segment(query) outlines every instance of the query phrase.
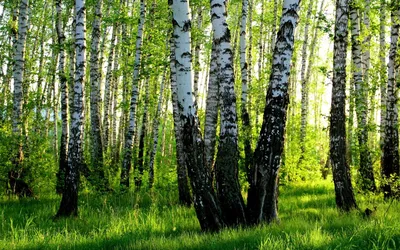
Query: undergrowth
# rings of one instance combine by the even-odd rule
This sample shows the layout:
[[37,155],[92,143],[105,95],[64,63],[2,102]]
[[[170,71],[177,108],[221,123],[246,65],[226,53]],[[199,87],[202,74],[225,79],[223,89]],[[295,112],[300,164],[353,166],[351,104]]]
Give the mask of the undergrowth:
[[[228,229],[216,234],[202,233],[193,208],[182,207],[177,204],[177,193],[172,191],[160,191],[104,195],[81,193],[79,203],[79,216],[75,218],[52,220],[59,206],[60,197],[56,196],[38,197],[34,199],[15,199],[7,197],[0,197],[0,249],[400,249],[400,203],[396,201],[383,201],[383,197],[370,195],[366,196],[358,194],[357,199],[360,209],[347,214],[340,213],[335,206],[333,184],[328,181],[308,182],[280,187],[279,209],[280,223],[249,228]],[[374,212],[368,217],[363,211],[368,208]]]

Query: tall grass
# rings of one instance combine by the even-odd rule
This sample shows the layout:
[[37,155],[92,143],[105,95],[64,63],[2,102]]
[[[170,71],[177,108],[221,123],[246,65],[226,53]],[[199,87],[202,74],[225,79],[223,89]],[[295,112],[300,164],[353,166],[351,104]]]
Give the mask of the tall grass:
[[383,202],[383,198],[372,196],[366,197],[359,195],[358,200],[361,209],[376,207],[376,212],[367,217],[359,210],[345,215],[335,209],[333,185],[327,181],[312,183],[310,182],[281,187],[279,203],[281,223],[250,228],[228,229],[216,234],[202,233],[193,208],[180,207],[177,203],[177,194],[173,192],[147,192],[110,195],[80,194],[79,217],[53,221],[53,216],[57,211],[60,198],[56,196],[42,197],[35,199],[9,199],[3,196],[0,200],[0,249],[360,249],[400,249],[400,204],[396,201]]

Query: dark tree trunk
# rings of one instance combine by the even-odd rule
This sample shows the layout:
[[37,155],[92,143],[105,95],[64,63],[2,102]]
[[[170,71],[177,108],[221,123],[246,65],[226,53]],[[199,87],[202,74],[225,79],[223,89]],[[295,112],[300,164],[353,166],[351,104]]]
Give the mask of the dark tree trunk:
[[348,32],[347,28],[348,24],[349,5],[348,0],[337,0],[336,5],[336,20],[334,44],[333,80],[332,93],[332,98],[330,124],[330,153],[336,197],[336,204],[340,210],[347,211],[357,207],[351,182],[349,166],[346,157],[346,140],[345,117],[345,96],[346,70],[347,38]]
[[290,74],[290,65],[293,53],[294,45],[294,33],[298,21],[299,1],[293,0],[285,0],[283,7],[280,29],[277,35],[277,39],[273,56],[272,72],[270,76],[270,82],[267,93],[262,127],[255,152],[251,171],[252,175],[252,180],[248,195],[248,221],[252,224],[256,224],[265,221],[268,223],[278,220],[277,201],[278,196],[277,191],[277,182],[284,142],[284,135],[286,123],[287,107],[289,102],[288,87],[288,82]]
[[400,3],[396,1],[392,1],[392,10],[391,17],[392,21],[390,49],[389,53],[388,78],[386,104],[386,109],[385,130],[383,146],[383,155],[381,160],[382,170],[384,181],[383,189],[385,198],[393,197],[395,193],[392,186],[394,180],[398,179],[399,173],[399,146],[398,123],[398,111],[397,104],[398,100],[397,93],[397,88],[396,81],[398,85],[400,79],[399,74],[395,74],[400,71],[398,45],[400,25]]

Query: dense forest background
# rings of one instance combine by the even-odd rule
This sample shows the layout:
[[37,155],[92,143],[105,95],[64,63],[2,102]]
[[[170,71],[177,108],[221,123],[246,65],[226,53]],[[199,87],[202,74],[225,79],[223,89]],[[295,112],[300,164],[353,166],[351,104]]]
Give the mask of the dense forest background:
[[[399,165],[397,88],[400,83],[399,35],[400,21],[400,2],[380,0],[317,0],[211,0],[175,1],[137,0],[72,0],[0,1],[0,181],[1,205],[7,206],[8,202],[40,202],[50,198],[56,203],[48,215],[57,217],[80,216],[78,206],[88,213],[88,208],[80,198],[93,195],[120,202],[118,198],[138,201],[132,211],[144,200],[166,206],[171,202],[188,207],[193,206],[202,231],[210,231],[279,222],[280,197],[282,192],[283,204],[288,205],[288,195],[299,184],[305,194],[307,185],[324,195],[330,194],[340,212],[357,211],[368,218],[382,203],[385,219],[390,206],[397,206]],[[327,189],[319,189],[318,183],[323,183]]]

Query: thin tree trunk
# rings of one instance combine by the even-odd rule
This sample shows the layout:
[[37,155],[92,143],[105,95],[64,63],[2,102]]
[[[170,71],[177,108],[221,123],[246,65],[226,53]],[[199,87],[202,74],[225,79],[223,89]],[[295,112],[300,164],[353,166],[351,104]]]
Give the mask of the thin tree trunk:
[[[14,82],[13,102],[12,123],[12,130],[16,140],[14,155],[13,160],[13,169],[9,173],[9,181],[13,194],[17,194],[16,182],[13,182],[12,178],[21,179],[24,177],[22,165],[21,165],[24,157],[23,152],[23,119],[22,115],[24,98],[24,82],[25,60],[24,56],[25,52],[25,44],[29,25],[28,20],[29,4],[29,0],[21,0],[19,5],[18,28],[17,35],[15,35],[15,40],[13,44],[14,50],[14,61],[12,75]],[[26,194],[19,193],[18,195],[30,195]]]
[[108,58],[106,76],[105,83],[105,87],[103,101],[104,99],[103,116],[103,144],[104,150],[107,150],[109,146],[110,119],[111,89],[113,85],[113,61],[115,53],[115,43],[118,32],[119,25],[114,22],[112,34],[110,42],[110,50]]
[[62,194],[64,188],[65,174],[68,164],[68,149],[69,129],[68,116],[69,112],[68,95],[68,86],[67,79],[65,71],[65,44],[64,25],[62,19],[62,0],[56,0],[56,9],[57,13],[56,22],[56,26],[58,39],[59,51],[59,61],[58,70],[59,78],[61,89],[61,114],[62,122],[61,143],[59,155],[60,158],[59,163],[59,169],[57,175],[57,179],[56,190],[58,194]]
[[253,152],[251,146],[252,137],[251,134],[251,126],[249,114],[247,107],[248,105],[248,100],[247,96],[248,88],[248,66],[246,58],[246,51],[247,47],[246,40],[247,14],[248,16],[248,0],[242,0],[242,13],[240,27],[240,55],[241,77],[242,84],[241,103],[241,110],[242,128],[242,132],[244,140],[244,146],[245,160],[244,165],[247,172],[247,176],[249,183],[251,182],[250,165],[252,161]]
[[288,82],[290,74],[290,65],[294,48],[294,35],[298,20],[299,0],[285,0],[283,5],[280,29],[277,35],[277,40],[273,56],[272,72],[270,76],[270,82],[268,88],[264,113],[263,122],[254,156],[252,168],[252,180],[248,194],[248,219],[251,224],[255,224],[264,221],[268,223],[278,220],[277,201],[277,184],[278,176],[284,144],[284,134],[286,123],[287,107],[289,102],[288,89]]
[[387,80],[386,57],[386,0],[380,0],[380,33],[379,37],[380,45],[379,50],[380,70],[379,74],[380,80],[380,96],[381,100],[380,107],[381,105],[380,114],[380,144],[381,150],[383,150],[384,140],[385,123],[386,115],[386,88]]
[[135,121],[138,92],[139,72],[140,68],[141,56],[141,51],[143,36],[143,31],[145,19],[145,5],[144,0],[140,0],[140,16],[136,41],[136,49],[134,66],[133,75],[133,84],[130,103],[129,124],[126,135],[125,139],[125,143],[123,151],[124,156],[123,157],[122,167],[121,174],[121,182],[120,180],[122,186],[129,187],[129,174],[132,164],[132,155],[133,137],[135,130]]
[[392,188],[393,180],[391,176],[395,175],[395,179],[398,179],[399,171],[399,150],[398,119],[398,112],[397,103],[398,99],[397,95],[396,78],[396,69],[398,70],[396,63],[399,57],[398,46],[400,23],[400,3],[394,1],[392,4],[391,21],[392,19],[391,40],[389,53],[388,76],[388,80],[386,102],[386,112],[385,131],[383,149],[383,155],[381,161],[382,174],[384,179],[383,189],[385,198],[389,198],[393,196],[394,192]]
[[219,91],[219,77],[217,61],[218,57],[217,50],[215,43],[212,43],[212,47],[210,63],[209,79],[208,84],[208,88],[206,102],[206,107],[205,112],[206,112],[204,133],[205,163],[208,168],[212,171],[214,164],[215,151],[216,139],[217,123],[218,119],[218,107],[219,99],[218,95]]
[[148,110],[148,104],[150,96],[149,89],[150,88],[149,84],[149,80],[150,76],[147,76],[145,83],[143,87],[145,92],[145,97],[143,110],[143,114],[139,139],[138,158],[137,171],[135,171],[135,185],[138,190],[141,187],[142,183],[142,178],[144,170],[144,161],[145,141],[146,133]]
[[[300,157],[297,166],[299,168],[304,160],[306,149],[305,141],[306,137],[306,132],[308,113],[308,97],[309,93],[308,78],[306,81],[307,56],[307,52],[309,40],[309,28],[311,21],[307,17],[311,17],[312,12],[315,0],[310,0],[308,4],[308,9],[306,14],[307,18],[305,26],[304,31],[304,38],[302,47],[301,62],[301,73],[300,71],[301,79],[301,116],[300,139]],[[313,46],[313,44],[310,45]]]
[[108,187],[104,172],[103,157],[103,145],[101,133],[101,124],[100,109],[99,105],[100,101],[101,68],[99,68],[99,49],[101,29],[102,7],[102,0],[98,0],[94,10],[94,18],[92,28],[92,38],[90,56],[90,84],[91,88],[90,95],[90,110],[91,132],[90,130],[91,138],[91,161],[93,174],[92,179],[93,177],[101,190]]
[[354,195],[351,181],[349,165],[346,159],[346,141],[345,118],[345,96],[346,68],[347,40],[348,32],[347,28],[348,24],[349,4],[348,0],[337,0],[336,5],[336,17],[335,26],[334,49],[333,76],[332,98],[330,122],[330,153],[333,175],[336,197],[336,202],[337,206],[340,210],[347,211],[357,207],[356,201]]
[[76,0],[75,3],[76,28],[75,37],[76,63],[75,76],[73,109],[71,119],[71,130],[68,151],[68,166],[66,170],[65,185],[60,206],[56,216],[77,216],[78,212],[78,198],[79,176],[79,170],[84,166],[83,149],[84,107],[83,96],[86,62],[86,54],[85,22],[85,0]]
[[353,0],[350,5],[350,15],[352,30],[351,28],[352,46],[352,59],[353,63],[352,67],[353,71],[353,82],[355,86],[355,100],[357,119],[358,127],[357,132],[358,136],[360,159],[360,164],[361,186],[362,190],[368,190],[372,191],[376,190],[370,152],[368,146],[368,131],[367,122],[368,102],[367,104],[368,96],[368,86],[365,80],[368,76],[364,74],[364,80],[363,82],[362,61],[362,55],[360,39],[359,40],[360,29],[358,8]]
[[152,150],[150,155],[149,168],[149,187],[152,188],[154,183],[154,162],[157,151],[159,133],[158,133],[160,121],[159,117],[161,116],[161,111],[163,99],[164,89],[166,79],[167,69],[164,69],[164,72],[161,81],[159,96],[156,113],[155,114],[155,119],[154,119],[152,131],[153,135],[153,139]]

